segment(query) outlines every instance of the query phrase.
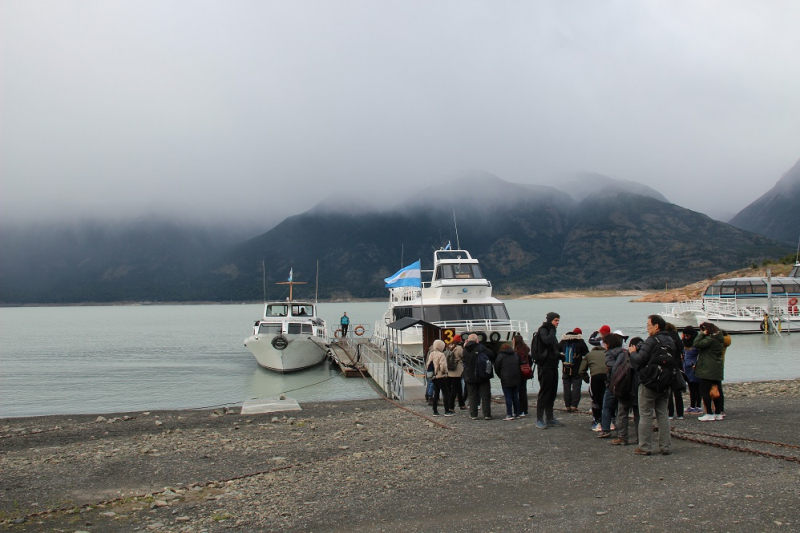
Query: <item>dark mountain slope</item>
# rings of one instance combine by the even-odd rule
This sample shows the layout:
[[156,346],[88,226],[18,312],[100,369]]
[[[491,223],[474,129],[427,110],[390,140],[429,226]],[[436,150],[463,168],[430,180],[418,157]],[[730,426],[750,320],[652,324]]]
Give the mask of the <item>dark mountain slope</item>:
[[790,243],[796,243],[800,237],[800,160],[789,171],[785,173],[775,186],[732,218],[729,223],[736,227],[764,235],[777,240]]

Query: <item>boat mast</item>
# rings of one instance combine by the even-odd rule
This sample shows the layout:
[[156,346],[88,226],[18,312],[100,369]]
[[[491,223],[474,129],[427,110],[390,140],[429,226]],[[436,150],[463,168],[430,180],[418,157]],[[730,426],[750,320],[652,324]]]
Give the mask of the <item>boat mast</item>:
[[293,270],[290,270],[290,276],[288,281],[286,282],[278,282],[275,284],[288,284],[290,287],[290,294],[289,301],[293,301],[293,285],[296,284],[306,284],[306,282],[297,282],[293,281]]
[[457,227],[456,214],[455,209],[453,209],[453,214],[455,231],[456,235],[457,245],[457,249],[461,250]]

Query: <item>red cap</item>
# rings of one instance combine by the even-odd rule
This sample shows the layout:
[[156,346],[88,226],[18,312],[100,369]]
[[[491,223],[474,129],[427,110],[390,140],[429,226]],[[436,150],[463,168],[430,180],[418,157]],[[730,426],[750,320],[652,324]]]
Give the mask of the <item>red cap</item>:
[[462,342],[461,336],[459,335],[455,335],[453,339],[453,343],[458,343]]
[[603,336],[608,334],[612,332],[611,331],[610,326],[606,325],[604,325],[600,327],[598,331],[600,335],[604,335]]
[[574,334],[582,334],[582,330],[580,328],[576,327],[572,332]]

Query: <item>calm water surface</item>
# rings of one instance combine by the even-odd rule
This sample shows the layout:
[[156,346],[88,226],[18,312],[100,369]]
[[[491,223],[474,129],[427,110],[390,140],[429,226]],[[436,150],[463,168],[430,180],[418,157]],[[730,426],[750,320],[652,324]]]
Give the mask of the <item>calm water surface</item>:
[[[163,409],[195,408],[237,404],[249,398],[274,397],[284,392],[300,401],[320,401],[377,397],[365,380],[343,377],[328,363],[297,374],[281,375],[261,369],[242,343],[261,314],[262,304],[245,305],[125,306],[85,307],[0,308],[0,417],[58,414],[103,413]],[[645,336],[646,315],[661,310],[661,304],[631,304],[628,298],[591,298],[587,299],[515,300],[506,302],[512,318],[528,321],[532,330],[540,325],[546,312],[556,310],[562,317],[559,335],[580,326],[586,335],[604,323],[629,335]],[[730,381],[800,378],[800,332],[780,338],[757,335],[735,337],[726,357],[726,379]],[[331,324],[336,324],[343,311],[347,311],[353,325],[364,324],[369,331],[388,306],[384,302],[320,304],[320,314]]]

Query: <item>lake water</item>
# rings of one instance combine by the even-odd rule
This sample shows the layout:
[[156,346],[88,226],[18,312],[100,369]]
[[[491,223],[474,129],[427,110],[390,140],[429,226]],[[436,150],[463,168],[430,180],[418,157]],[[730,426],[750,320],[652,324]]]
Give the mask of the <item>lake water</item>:
[[[210,407],[238,404],[250,398],[276,397],[283,392],[300,402],[372,398],[378,395],[364,379],[345,378],[328,362],[308,371],[283,376],[260,368],[242,343],[264,308],[261,304],[244,305],[109,306],[79,307],[0,308],[0,417],[113,412]],[[591,298],[583,299],[513,300],[505,302],[513,319],[527,320],[532,332],[551,309],[560,313],[562,318],[559,335],[580,326],[586,336],[604,323],[629,335],[645,336],[646,315],[662,310],[661,304],[630,303],[628,298]],[[761,335],[735,336],[726,356],[726,380],[732,381],[800,378],[800,332],[780,338]],[[384,302],[320,304],[320,315],[334,325],[346,310],[353,325],[364,324],[369,331],[388,306]],[[498,391],[500,380],[493,380]]]

